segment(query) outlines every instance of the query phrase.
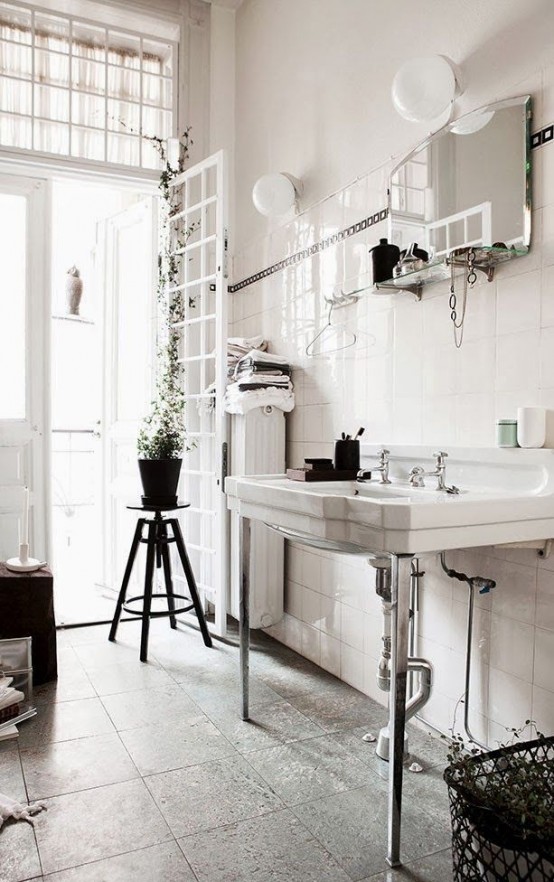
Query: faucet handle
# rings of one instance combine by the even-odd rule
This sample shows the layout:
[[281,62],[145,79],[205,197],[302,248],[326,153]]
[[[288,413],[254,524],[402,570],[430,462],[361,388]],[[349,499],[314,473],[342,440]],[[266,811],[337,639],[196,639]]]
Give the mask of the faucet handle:
[[448,453],[443,451],[438,451],[433,453],[433,456],[437,458],[437,464],[441,465],[446,458],[448,457]]
[[385,448],[380,448],[378,451],[378,456],[379,456],[383,459],[384,459],[390,455],[390,450],[389,450]]
[[409,480],[410,484],[414,487],[420,487],[420,488],[425,486],[424,478],[425,474],[425,469],[421,466],[414,466],[409,473]]

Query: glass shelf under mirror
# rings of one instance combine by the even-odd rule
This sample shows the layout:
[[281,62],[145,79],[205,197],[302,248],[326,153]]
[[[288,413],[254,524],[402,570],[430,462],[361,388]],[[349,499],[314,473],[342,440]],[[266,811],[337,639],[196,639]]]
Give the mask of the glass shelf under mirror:
[[[379,283],[373,287],[378,291],[395,292],[400,293],[405,292],[412,293],[417,299],[421,299],[423,290],[426,286],[447,280],[451,277],[451,263],[457,270],[467,269],[467,249],[459,249],[459,253],[453,253],[449,256],[441,260],[436,260],[420,269]],[[525,256],[528,252],[527,248],[488,246],[474,247],[475,255],[474,268],[484,273],[489,281],[493,280],[496,266],[500,264],[518,257]]]
[[[341,306],[356,302],[364,294],[371,294],[412,293],[419,301],[425,287],[450,279],[452,260],[457,271],[467,268],[467,250],[463,249],[457,254],[453,254],[448,257],[434,260],[417,271],[407,272],[402,275],[373,285],[372,272],[361,273],[345,279],[342,285],[334,287],[325,297],[326,302]],[[525,247],[517,247],[480,246],[474,248],[475,256],[474,268],[484,273],[489,281],[493,279],[496,266],[513,259],[527,255],[529,250]]]

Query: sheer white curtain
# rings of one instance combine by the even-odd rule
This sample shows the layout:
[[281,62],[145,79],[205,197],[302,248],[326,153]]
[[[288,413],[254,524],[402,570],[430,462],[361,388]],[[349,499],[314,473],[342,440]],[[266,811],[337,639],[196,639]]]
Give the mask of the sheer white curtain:
[[[158,159],[153,147],[140,134],[166,138],[171,135],[172,80],[167,58],[142,48],[138,36],[111,34],[109,30],[90,26],[61,17],[23,11],[17,21],[4,20],[0,3],[0,143],[4,146],[12,146],[118,164],[157,167]],[[32,15],[35,15],[33,40]]]

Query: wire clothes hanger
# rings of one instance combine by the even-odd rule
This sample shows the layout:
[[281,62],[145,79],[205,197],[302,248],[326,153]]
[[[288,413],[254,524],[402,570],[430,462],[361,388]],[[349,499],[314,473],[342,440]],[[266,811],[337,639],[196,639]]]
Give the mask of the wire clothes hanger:
[[[327,322],[325,325],[305,348],[305,353],[307,357],[312,357],[325,356],[351,348],[357,343],[360,335],[367,337],[371,340],[373,345],[376,341],[374,335],[358,330],[355,332],[349,329],[344,321],[337,324],[332,324],[332,316],[334,308],[340,305],[345,305],[344,302],[340,303],[334,300],[327,300],[329,307]],[[343,338],[339,346],[337,332],[342,331]],[[356,302],[352,300],[349,302]],[[333,339],[335,340],[334,346]]]

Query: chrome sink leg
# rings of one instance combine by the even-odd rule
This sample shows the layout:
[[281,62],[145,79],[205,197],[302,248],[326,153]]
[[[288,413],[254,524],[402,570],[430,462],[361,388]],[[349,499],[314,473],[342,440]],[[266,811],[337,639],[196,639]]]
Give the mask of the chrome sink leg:
[[388,808],[388,840],[387,863],[392,867],[400,865],[400,844],[403,770],[408,662],[409,624],[409,608],[412,555],[392,555],[391,590],[391,676],[389,729],[390,737]]
[[250,545],[251,523],[249,518],[241,517],[239,531],[239,556],[241,568],[240,596],[239,607],[239,632],[241,687],[241,717],[244,721],[249,719],[249,655],[250,633]]

